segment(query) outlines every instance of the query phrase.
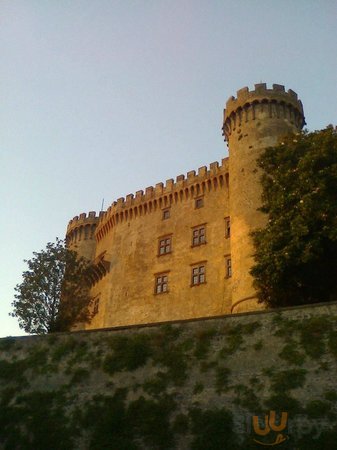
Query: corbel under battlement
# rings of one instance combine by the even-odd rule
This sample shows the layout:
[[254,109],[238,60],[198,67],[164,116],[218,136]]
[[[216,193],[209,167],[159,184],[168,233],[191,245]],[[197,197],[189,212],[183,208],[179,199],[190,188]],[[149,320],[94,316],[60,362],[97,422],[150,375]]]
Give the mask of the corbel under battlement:
[[283,85],[276,84],[270,89],[267,88],[266,83],[255,84],[255,89],[251,90],[247,87],[238,90],[236,98],[232,96],[227,100],[223,115],[223,134],[226,141],[236,126],[256,119],[259,113],[267,111],[270,118],[284,119],[288,120],[296,125],[296,127],[301,128],[305,125],[305,121],[302,102],[298,98],[297,93],[290,89],[286,91]]
[[224,158],[221,162],[214,162],[207,166],[200,167],[197,172],[194,170],[190,171],[185,175],[178,175],[175,180],[171,179],[166,180],[165,184],[161,182],[154,186],[150,186],[133,194],[129,194],[114,201],[104,214],[99,217],[99,222],[96,231],[96,239],[99,240],[106,234],[111,227],[124,220],[129,220],[143,214],[147,214],[159,208],[162,209],[169,206],[173,203],[181,200],[191,195],[195,197],[213,188],[211,184],[214,180],[215,186],[228,184],[228,158]]

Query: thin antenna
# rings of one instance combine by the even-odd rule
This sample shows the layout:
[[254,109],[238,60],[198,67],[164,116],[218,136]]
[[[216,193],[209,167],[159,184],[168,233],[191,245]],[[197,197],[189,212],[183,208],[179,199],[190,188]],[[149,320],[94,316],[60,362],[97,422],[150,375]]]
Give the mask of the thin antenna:
[[104,198],[102,199],[101,210],[99,211],[103,211],[104,205]]

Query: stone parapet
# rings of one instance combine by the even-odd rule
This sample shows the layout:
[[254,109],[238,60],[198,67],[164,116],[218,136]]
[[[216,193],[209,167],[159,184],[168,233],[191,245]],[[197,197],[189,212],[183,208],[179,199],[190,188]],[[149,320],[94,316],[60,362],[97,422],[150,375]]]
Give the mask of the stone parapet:
[[194,170],[190,171],[185,175],[178,175],[175,180],[171,179],[166,180],[165,184],[161,182],[153,186],[149,186],[145,190],[140,190],[133,194],[128,194],[125,198],[122,197],[113,202],[104,215],[100,217],[96,232],[97,240],[100,240],[109,230],[113,226],[123,220],[129,220],[138,216],[149,213],[153,211],[167,207],[174,203],[192,197],[194,198],[220,186],[228,185],[228,158],[224,158],[221,162],[214,162],[207,166],[200,167],[197,172]]
[[[67,246],[71,249],[76,249],[80,255],[81,253],[79,246],[81,241],[93,240],[96,228],[100,219],[104,214],[106,212],[102,211],[98,214],[94,211],[92,211],[87,214],[82,212],[79,216],[75,216],[72,220],[69,221],[66,233],[66,238]],[[90,254],[92,257],[93,250],[94,249],[90,249]],[[88,253],[86,249],[85,252],[86,258]]]
[[67,233],[71,231],[75,228],[82,225],[90,224],[94,223],[98,223],[99,219],[104,215],[105,211],[101,211],[98,215],[95,211],[91,211],[88,213],[81,213],[80,215],[76,216],[75,216],[69,221],[67,229]]
[[247,87],[238,90],[236,98],[232,96],[227,100],[223,116],[223,137],[228,141],[229,137],[233,131],[243,123],[256,119],[260,112],[264,110],[270,118],[274,117],[288,120],[300,129],[305,125],[305,121],[302,102],[298,98],[297,93],[290,89],[286,91],[284,85],[274,84],[272,89],[268,89],[265,83],[255,84],[255,89],[251,90]]

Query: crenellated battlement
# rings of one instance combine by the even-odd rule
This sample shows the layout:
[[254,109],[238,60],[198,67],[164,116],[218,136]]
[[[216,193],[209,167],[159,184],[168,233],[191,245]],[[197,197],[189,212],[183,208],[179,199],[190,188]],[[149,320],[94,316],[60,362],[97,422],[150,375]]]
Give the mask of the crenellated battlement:
[[92,223],[98,222],[99,218],[103,216],[105,212],[103,211],[102,211],[98,214],[97,215],[95,211],[91,211],[87,214],[88,213],[82,213],[78,216],[73,217],[69,222],[68,226],[68,230],[73,227],[87,223]]
[[232,96],[227,100],[223,116],[223,135],[226,141],[235,129],[245,123],[263,116],[263,119],[267,117],[287,120],[300,129],[305,125],[305,121],[302,102],[298,98],[297,93],[290,89],[286,91],[284,85],[274,84],[272,89],[268,89],[266,83],[255,84],[255,89],[251,90],[247,87],[238,90],[236,98]]
[[94,239],[95,230],[101,217],[106,213],[102,210],[97,216],[95,211],[91,211],[87,214],[82,212],[79,216],[75,216],[72,220],[69,221],[66,234],[66,241],[70,249],[74,245],[83,240]]
[[175,180],[171,179],[166,180],[165,184],[161,182],[154,186],[150,186],[143,190],[139,190],[135,194],[130,194],[125,197],[118,198],[107,210],[100,220],[96,232],[97,241],[108,233],[111,228],[121,221],[128,220],[156,210],[168,207],[172,204],[190,198],[194,198],[214,189],[227,185],[228,187],[228,158],[223,158],[220,164],[216,162],[211,163],[209,167],[205,166],[200,167],[197,172],[194,170],[190,171],[185,175],[178,175]]

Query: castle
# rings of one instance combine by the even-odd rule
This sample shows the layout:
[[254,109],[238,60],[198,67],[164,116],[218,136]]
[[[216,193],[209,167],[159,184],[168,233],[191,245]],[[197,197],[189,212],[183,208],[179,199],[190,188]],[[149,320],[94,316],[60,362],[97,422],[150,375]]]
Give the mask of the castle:
[[81,214],[70,221],[67,229],[66,238],[68,247],[92,262],[91,276],[90,274],[93,318],[89,324],[80,324],[79,328],[89,329],[215,316],[261,308],[257,301],[249,271],[252,266],[254,249],[251,240],[250,233],[264,224],[265,217],[256,209],[260,206],[261,190],[256,160],[263,150],[278,143],[281,138],[287,134],[299,132],[305,123],[302,104],[293,90],[285,91],[284,86],[276,84],[270,90],[263,82],[250,91],[247,87],[238,90],[236,98],[229,97],[223,117],[223,135],[229,146],[229,157],[199,169],[166,181],[136,192],[118,199],[105,211],[96,216],[95,212]]

